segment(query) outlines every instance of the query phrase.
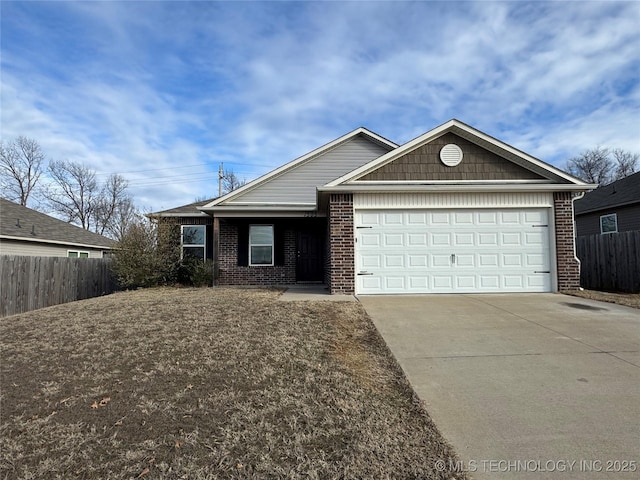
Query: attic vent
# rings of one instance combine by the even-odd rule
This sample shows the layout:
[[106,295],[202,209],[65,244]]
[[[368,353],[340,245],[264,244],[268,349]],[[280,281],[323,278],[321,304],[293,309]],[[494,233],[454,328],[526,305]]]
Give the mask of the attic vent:
[[463,157],[463,153],[460,147],[454,144],[447,144],[441,149],[440,154],[440,159],[443,164],[447,166],[452,167],[458,165],[462,161]]

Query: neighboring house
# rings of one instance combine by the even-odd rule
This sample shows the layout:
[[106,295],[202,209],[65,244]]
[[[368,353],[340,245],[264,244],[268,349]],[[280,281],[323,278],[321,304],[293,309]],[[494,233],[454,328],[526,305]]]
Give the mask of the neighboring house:
[[101,235],[83,229],[47,215],[4,199],[0,197],[0,254],[6,255],[76,257],[102,258],[113,246],[114,241]]
[[579,264],[575,257],[572,202],[575,194],[595,187],[454,119],[400,146],[364,128],[359,128],[221,197],[157,213],[181,224],[183,253],[213,259],[217,285],[279,285],[300,282],[324,282],[333,294],[544,292],[573,289],[579,287]]
[[583,198],[575,201],[575,210],[576,230],[578,236],[615,233],[620,232],[640,230],[640,172],[636,173],[587,193]]

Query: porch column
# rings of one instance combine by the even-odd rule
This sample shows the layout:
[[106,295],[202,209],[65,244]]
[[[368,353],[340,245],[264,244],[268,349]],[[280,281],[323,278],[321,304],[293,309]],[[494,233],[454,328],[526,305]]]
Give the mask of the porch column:
[[355,294],[355,286],[354,225],[353,194],[331,194],[329,200],[329,230],[330,262],[330,294]]
[[554,192],[554,210],[556,243],[557,271],[558,291],[574,290],[580,288],[580,265],[575,253],[575,245],[572,196],[571,192]]

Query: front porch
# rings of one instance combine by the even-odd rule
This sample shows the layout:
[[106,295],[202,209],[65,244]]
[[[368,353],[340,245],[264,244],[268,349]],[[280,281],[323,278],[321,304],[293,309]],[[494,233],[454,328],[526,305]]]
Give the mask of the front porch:
[[327,283],[328,262],[327,241],[327,223],[325,218],[219,218],[214,233],[214,244],[217,243],[216,276],[216,285],[281,285],[301,283]]

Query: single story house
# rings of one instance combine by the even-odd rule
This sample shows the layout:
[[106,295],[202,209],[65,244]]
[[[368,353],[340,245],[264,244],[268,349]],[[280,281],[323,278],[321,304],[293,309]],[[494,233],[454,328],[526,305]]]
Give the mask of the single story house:
[[573,201],[576,195],[595,187],[457,120],[453,119],[400,146],[362,127],[328,143],[219,198],[156,213],[181,224],[183,254],[214,259],[216,285],[282,285],[300,282],[324,282],[333,294],[391,294],[517,292],[552,292],[579,288],[579,262],[575,256],[573,228]]
[[101,258],[113,248],[114,241],[104,236],[89,231],[2,198],[0,198],[0,255],[44,256]]
[[605,234],[640,230],[640,171],[629,176],[607,185],[602,186],[588,193],[582,198],[575,201],[575,212],[576,230],[578,236]]

